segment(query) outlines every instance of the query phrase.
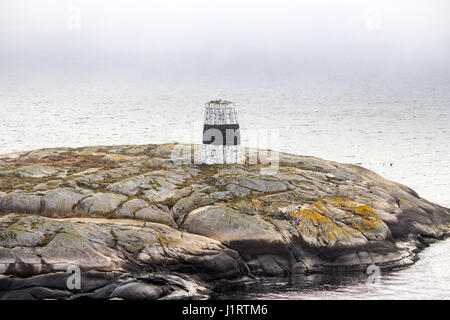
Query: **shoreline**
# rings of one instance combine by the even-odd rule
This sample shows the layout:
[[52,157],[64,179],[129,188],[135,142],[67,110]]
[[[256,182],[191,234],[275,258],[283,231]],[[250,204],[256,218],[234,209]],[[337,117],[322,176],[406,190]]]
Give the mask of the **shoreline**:
[[[429,278],[419,268],[423,268],[420,263],[435,265],[435,257],[428,255],[433,251],[443,251],[442,246],[448,247],[450,243],[450,237],[445,240],[433,243],[428,247],[419,252],[417,261],[412,265],[397,269],[383,272],[376,278],[371,279],[369,274],[358,272],[344,272],[328,274],[290,275],[283,277],[268,277],[257,279],[251,279],[229,283],[223,283],[213,290],[211,300],[253,300],[263,299],[288,300],[322,299],[345,300],[386,299],[401,300],[432,299],[445,300],[439,288],[433,288],[435,292],[430,292],[430,288],[424,286],[426,283],[430,287]],[[444,262],[442,269],[432,271],[430,275],[435,277],[433,284],[439,284],[449,276],[448,272],[442,275],[447,269]],[[329,289],[333,287],[340,288],[338,292]],[[418,279],[411,279],[411,274],[415,275]],[[422,284],[419,279],[424,279]]]

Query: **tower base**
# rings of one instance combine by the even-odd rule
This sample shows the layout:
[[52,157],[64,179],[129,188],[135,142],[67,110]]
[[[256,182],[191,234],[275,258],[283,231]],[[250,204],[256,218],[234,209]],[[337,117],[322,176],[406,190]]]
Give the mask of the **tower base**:
[[202,163],[207,164],[222,164],[226,163],[227,164],[240,163],[240,145],[222,145],[206,144],[202,144]]

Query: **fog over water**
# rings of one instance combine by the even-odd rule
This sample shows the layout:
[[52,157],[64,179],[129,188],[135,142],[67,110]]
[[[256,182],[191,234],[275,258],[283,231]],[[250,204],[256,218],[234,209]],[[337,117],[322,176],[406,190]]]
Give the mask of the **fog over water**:
[[[236,102],[241,128],[246,129],[277,128],[279,135],[278,150],[362,165],[390,179],[410,186],[426,199],[450,207],[450,2],[445,0],[379,1],[360,0],[334,1],[270,1],[168,0],[154,1],[0,0],[0,154],[46,147],[67,146],[161,143],[176,141],[200,143],[204,103],[214,98],[223,98]],[[445,266],[438,270],[448,285],[449,272]],[[448,246],[448,241],[438,247],[443,253]],[[415,290],[414,297],[420,296],[420,289]]]
[[174,79],[213,76],[233,81],[244,78],[258,81],[262,78],[272,79],[282,77],[323,80],[330,79],[339,83],[351,79],[370,81],[387,78],[397,84],[405,82],[438,83],[449,78],[450,3],[446,0],[378,1],[360,0],[328,1],[251,0],[247,1],[227,0],[174,0],[144,1],[106,0],[88,1],[66,0],[12,1],[0,0],[0,63],[4,76],[25,74],[40,77],[48,73],[81,74],[88,78],[112,75],[159,79],[163,78]]

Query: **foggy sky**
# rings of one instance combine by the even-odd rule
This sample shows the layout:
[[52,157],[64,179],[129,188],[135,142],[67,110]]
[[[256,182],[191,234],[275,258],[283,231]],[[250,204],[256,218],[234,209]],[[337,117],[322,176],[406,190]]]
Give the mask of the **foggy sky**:
[[419,81],[431,79],[448,82],[450,71],[450,2],[446,0],[348,1],[280,1],[190,0],[133,1],[127,0],[68,1],[62,0],[16,1],[0,0],[0,77],[70,73],[116,75],[126,74],[154,77],[194,77],[200,75],[228,76],[232,78],[272,77],[316,78],[327,77],[337,80],[354,77],[367,78],[384,76],[413,79]]

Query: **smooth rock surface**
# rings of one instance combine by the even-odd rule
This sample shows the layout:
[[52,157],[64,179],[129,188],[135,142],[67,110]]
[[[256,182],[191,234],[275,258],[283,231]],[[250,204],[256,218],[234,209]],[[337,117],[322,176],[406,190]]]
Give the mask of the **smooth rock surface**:
[[80,210],[90,214],[99,215],[106,214],[114,210],[122,203],[127,200],[127,197],[122,195],[111,193],[97,193],[88,197],[81,202],[78,208]]

